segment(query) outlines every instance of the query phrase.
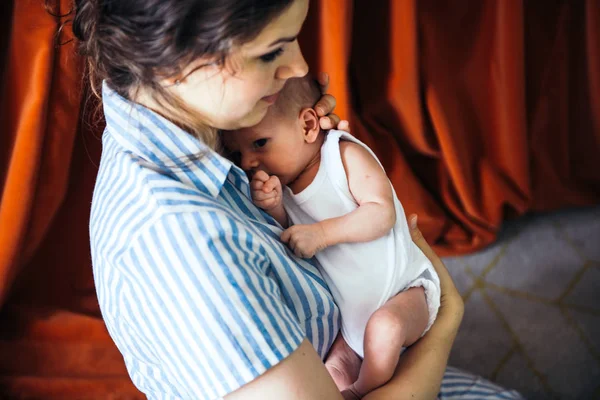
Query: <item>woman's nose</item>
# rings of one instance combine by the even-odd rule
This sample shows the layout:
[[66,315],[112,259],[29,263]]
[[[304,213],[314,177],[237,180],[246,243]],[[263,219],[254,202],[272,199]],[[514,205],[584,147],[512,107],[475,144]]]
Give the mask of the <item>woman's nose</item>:
[[289,61],[283,64],[277,69],[276,74],[276,79],[286,80],[290,78],[301,77],[305,76],[308,72],[308,65],[305,60],[300,49],[297,40],[290,48],[290,56]]

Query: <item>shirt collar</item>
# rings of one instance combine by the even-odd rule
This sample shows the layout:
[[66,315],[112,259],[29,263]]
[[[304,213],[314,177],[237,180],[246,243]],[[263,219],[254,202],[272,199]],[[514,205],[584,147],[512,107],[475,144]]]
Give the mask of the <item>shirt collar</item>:
[[103,81],[102,90],[103,107],[108,132],[116,141],[128,151],[161,169],[175,176],[183,182],[194,185],[199,189],[208,191],[213,197],[218,196],[233,165],[229,160],[223,157],[207,146],[200,140],[153,111],[141,105],[126,99],[118,94]]

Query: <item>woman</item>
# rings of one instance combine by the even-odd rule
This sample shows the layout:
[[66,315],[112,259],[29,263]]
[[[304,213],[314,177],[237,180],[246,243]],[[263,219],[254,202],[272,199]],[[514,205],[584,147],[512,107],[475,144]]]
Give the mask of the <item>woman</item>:
[[[122,353],[134,384],[150,398],[337,399],[342,397],[322,364],[339,330],[339,313],[323,280],[310,260],[297,259],[279,240],[280,226],[270,217],[252,205],[246,175],[218,153],[218,130],[252,126],[261,120],[288,78],[303,76],[308,71],[296,39],[307,13],[309,0],[79,0],[73,29],[89,62],[92,81],[103,80],[102,97],[107,126],[103,138],[103,154],[93,199],[90,230],[95,281],[101,309],[109,332]],[[442,279],[442,307],[431,331],[402,356],[395,375],[389,383],[367,395],[365,399],[416,397],[433,398],[438,394],[448,355],[463,313],[462,301],[444,267],[414,227],[415,241],[435,264]],[[449,391],[475,385],[481,393],[493,396],[499,389],[457,372],[450,373],[456,384],[447,386]],[[356,372],[356,359],[331,360],[339,369],[351,375]],[[319,103],[324,115],[333,110],[334,98],[325,95]],[[332,115],[320,121],[325,129],[333,127],[338,118]]]

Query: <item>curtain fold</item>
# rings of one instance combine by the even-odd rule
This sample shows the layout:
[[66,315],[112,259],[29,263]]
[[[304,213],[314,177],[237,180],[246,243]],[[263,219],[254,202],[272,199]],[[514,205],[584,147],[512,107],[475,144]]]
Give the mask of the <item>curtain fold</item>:
[[[340,0],[314,0],[300,42],[313,71],[327,71],[331,77],[330,91],[338,99],[337,113],[350,120],[354,134],[373,148],[386,168],[407,213],[418,212],[423,233],[441,255],[472,251],[493,242],[502,221],[527,212],[598,203],[600,194],[600,1],[552,1],[484,0],[456,2],[435,0],[383,0],[375,2]],[[4,1],[0,7],[0,76],[2,80],[0,103],[0,393],[27,398],[141,398],[127,376],[123,361],[102,324],[94,291],[87,230],[91,197],[100,154],[102,124],[83,78],[82,60],[74,54],[74,43],[55,46],[70,39],[69,25],[56,36],[68,16],[71,0],[49,0],[50,15],[41,0]]]

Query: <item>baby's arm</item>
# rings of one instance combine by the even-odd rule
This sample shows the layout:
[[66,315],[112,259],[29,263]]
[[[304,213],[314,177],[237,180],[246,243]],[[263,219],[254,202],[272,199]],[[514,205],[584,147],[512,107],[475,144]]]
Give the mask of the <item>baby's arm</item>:
[[254,175],[250,183],[252,199],[255,205],[264,210],[276,220],[285,228],[288,226],[288,217],[282,202],[282,186],[277,176],[269,176],[266,172],[258,170]]
[[341,243],[358,242],[367,242],[383,236],[389,232],[396,223],[396,216],[393,193],[393,189],[384,171],[374,157],[360,145],[351,142],[343,141],[340,145],[341,157],[348,180],[350,192],[359,206],[356,210],[340,217],[324,220],[317,223],[304,225],[294,225],[284,231],[281,237],[282,242],[288,243],[298,257],[308,258],[327,247]]
[[323,229],[327,246],[343,243],[354,242],[365,242],[374,240],[387,234],[394,227],[397,217],[394,202],[393,189],[385,172],[374,157],[363,147],[353,142],[341,141],[340,146],[341,156],[347,177],[350,191],[359,206],[356,210],[340,217],[324,220],[319,223]]

